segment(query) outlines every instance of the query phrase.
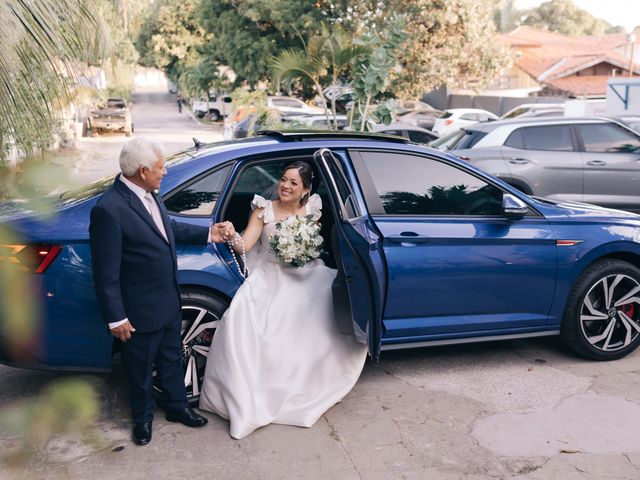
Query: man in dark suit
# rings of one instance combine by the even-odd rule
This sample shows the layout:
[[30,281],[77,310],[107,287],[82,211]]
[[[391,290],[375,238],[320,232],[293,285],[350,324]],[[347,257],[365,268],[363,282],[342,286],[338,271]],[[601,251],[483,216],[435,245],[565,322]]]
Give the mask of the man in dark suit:
[[108,324],[111,334],[122,342],[122,360],[128,379],[132,415],[134,425],[132,434],[135,444],[146,445],[151,439],[154,406],[152,370],[155,365],[161,390],[159,402],[166,411],[167,420],[193,427],[203,427],[208,420],[188,408],[182,367],[181,316],[180,294],[178,285],[175,243],[205,244],[209,241],[225,241],[232,233],[232,227],[226,223],[213,225],[209,228],[178,223],[169,219],[163,203],[156,193],[166,172],[161,146],[155,142],[143,139],[134,139],[125,145],[120,155],[121,173],[91,211],[90,237],[94,283],[104,322]]

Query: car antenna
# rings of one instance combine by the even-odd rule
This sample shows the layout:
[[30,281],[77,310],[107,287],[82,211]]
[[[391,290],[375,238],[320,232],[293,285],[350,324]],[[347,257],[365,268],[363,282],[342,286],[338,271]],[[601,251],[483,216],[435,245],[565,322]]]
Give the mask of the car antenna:
[[200,147],[205,145],[205,143],[201,141],[194,137],[192,137],[192,139],[194,143],[196,149],[200,148]]

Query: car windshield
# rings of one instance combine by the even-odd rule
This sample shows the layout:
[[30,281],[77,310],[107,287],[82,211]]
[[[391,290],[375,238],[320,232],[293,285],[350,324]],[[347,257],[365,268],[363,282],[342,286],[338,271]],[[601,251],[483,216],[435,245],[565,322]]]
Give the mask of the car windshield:
[[107,103],[107,108],[125,108],[125,104],[124,101],[120,100],[108,100]]
[[435,140],[428,145],[431,147],[443,151],[450,150],[466,135],[466,131],[462,129],[456,129],[456,130]]

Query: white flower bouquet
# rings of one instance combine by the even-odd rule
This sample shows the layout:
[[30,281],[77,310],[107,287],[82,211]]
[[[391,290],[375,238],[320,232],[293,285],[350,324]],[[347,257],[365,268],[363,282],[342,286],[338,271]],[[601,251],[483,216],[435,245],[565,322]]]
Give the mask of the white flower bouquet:
[[283,263],[292,265],[296,267],[302,267],[311,261],[318,258],[322,252],[323,237],[319,234],[320,226],[318,222],[313,219],[312,215],[308,215],[304,217],[292,216],[279,222],[275,225],[275,229],[269,238],[269,242],[270,248],[274,255]]

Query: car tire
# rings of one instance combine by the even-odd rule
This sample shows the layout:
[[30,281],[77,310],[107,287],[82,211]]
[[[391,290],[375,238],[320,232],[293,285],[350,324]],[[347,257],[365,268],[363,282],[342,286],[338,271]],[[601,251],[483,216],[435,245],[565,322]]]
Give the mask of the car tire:
[[[184,371],[185,385],[189,407],[198,405],[208,352],[213,336],[223,314],[229,306],[228,301],[207,291],[196,289],[188,289],[181,292],[182,312],[181,320],[182,356],[182,362]],[[154,388],[159,395],[161,390],[156,381],[156,373],[154,368]]]
[[640,295],[636,295],[640,290],[640,269],[625,261],[614,259],[606,259],[593,264],[580,274],[570,291],[560,329],[561,338],[574,352],[586,358],[596,360],[613,360],[623,357],[636,349],[640,341]]
[[218,110],[214,110],[212,111],[211,111],[209,119],[213,122],[217,122],[221,120],[221,116],[219,111]]

